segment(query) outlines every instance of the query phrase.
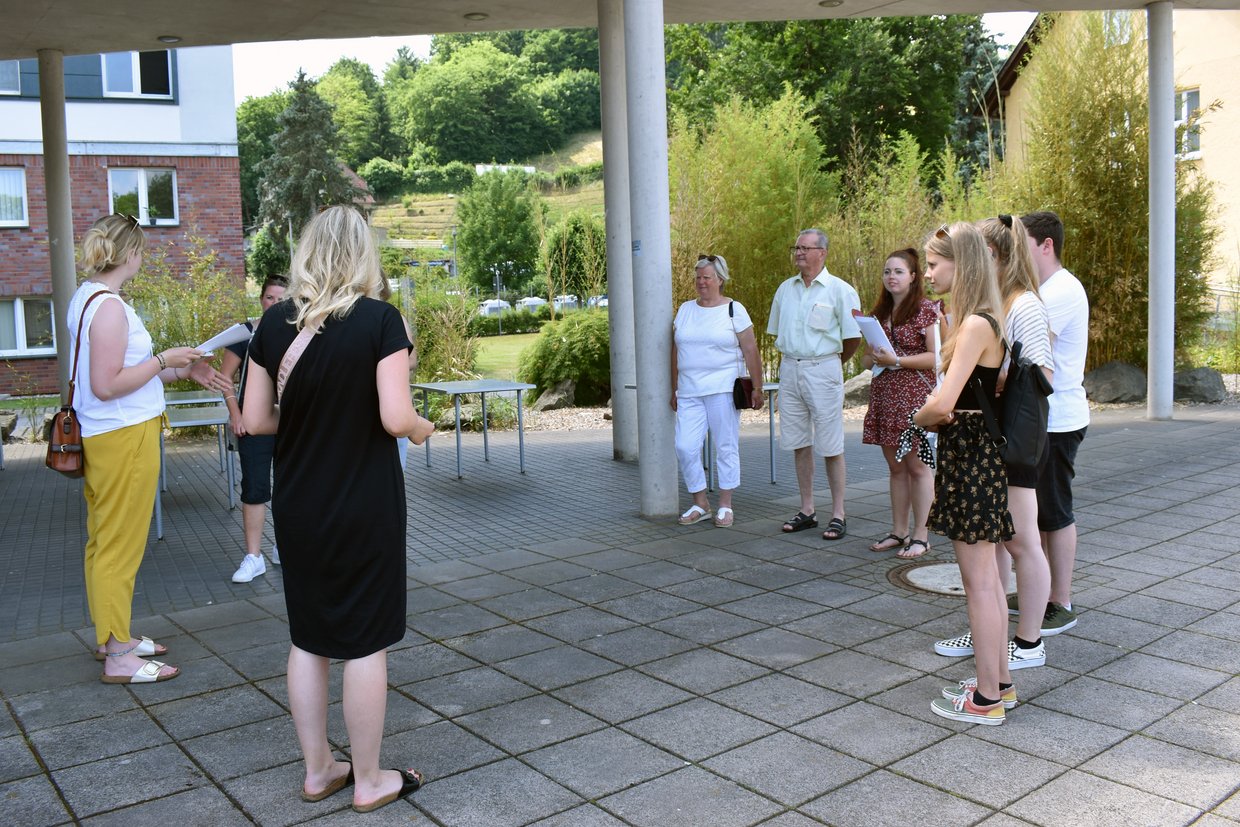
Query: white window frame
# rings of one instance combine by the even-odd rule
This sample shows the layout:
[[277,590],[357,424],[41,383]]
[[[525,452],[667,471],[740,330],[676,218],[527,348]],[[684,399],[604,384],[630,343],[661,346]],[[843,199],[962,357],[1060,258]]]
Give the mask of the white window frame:
[[22,206],[22,216],[20,220],[16,220],[12,219],[8,220],[0,219],[0,228],[19,227],[29,227],[29,196],[26,179],[26,172],[24,167],[0,167],[0,171],[4,172],[13,171],[19,172],[21,176]]
[[51,296],[30,296],[24,298],[32,300],[47,302],[51,305],[52,333],[52,343],[50,347],[38,347],[32,348],[26,346],[25,315],[24,310],[23,297],[1,296],[0,302],[13,302],[13,308],[16,340],[18,347],[14,349],[0,349],[0,357],[25,356],[43,356],[56,354],[55,308]]
[[0,87],[0,95],[12,95],[16,96],[21,94],[21,81],[20,62],[15,59],[11,60],[0,60],[0,64],[12,64],[17,71],[17,84],[16,88],[6,88]]
[[165,52],[167,63],[169,94],[150,94],[141,92],[141,75],[138,51],[127,52],[130,58],[130,80],[134,91],[109,91],[107,54],[101,53],[100,58],[103,95],[106,98],[173,100],[173,73],[171,50],[161,50]]
[[[179,226],[179,195],[177,169],[170,167],[109,167],[108,172],[108,198],[106,209],[108,213],[114,212],[113,172],[137,172],[139,176],[138,196],[139,200],[139,212],[135,216],[143,226]],[[157,218],[152,222],[149,215],[149,189],[146,175],[151,172],[170,172],[172,176],[172,194],[174,215],[170,218],[164,217]]]
[[[1199,86],[1177,90],[1176,95],[1175,127],[1178,134],[1177,160],[1193,160],[1201,158],[1199,118],[1201,111]],[[1196,95],[1196,105],[1190,108],[1190,95]],[[1195,139],[1196,147],[1191,146]]]

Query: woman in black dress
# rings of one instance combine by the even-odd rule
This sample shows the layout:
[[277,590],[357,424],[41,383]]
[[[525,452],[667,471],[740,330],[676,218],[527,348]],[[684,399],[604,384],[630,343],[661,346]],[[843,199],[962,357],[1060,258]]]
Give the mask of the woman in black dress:
[[1003,324],[1002,305],[992,258],[980,232],[971,224],[961,222],[938,230],[926,243],[927,274],[937,294],[950,293],[950,328],[942,347],[943,384],[912,417],[916,426],[938,429],[938,456],[934,498],[928,521],[930,529],[951,538],[965,590],[977,677],[947,690],[932,703],[932,711],[939,716],[972,723],[1003,724],[1005,709],[1016,704],[1006,657],[1006,608],[997,597],[1002,592],[996,560],[996,544],[1013,537],[1013,523],[1007,507],[1007,477],[1003,458],[987,432],[974,387],[993,400],[1004,348],[1000,334]]
[[[332,207],[316,216],[304,231],[294,257],[287,297],[265,313],[249,349],[248,387],[242,422],[249,433],[275,433],[273,524],[283,563],[282,570],[292,644],[287,668],[290,705],[306,765],[302,797],[315,802],[354,783],[354,810],[365,812],[409,794],[422,782],[417,772],[381,771],[378,764],[386,704],[386,649],[403,639],[405,628],[405,495],[394,439],[405,436],[420,444],[434,428],[413,409],[408,382],[410,344],[397,309],[377,299],[383,282],[378,256],[366,221],[352,208]],[[328,663],[332,658],[345,660],[343,708],[353,763],[334,760],[326,735]],[[276,408],[282,361],[295,342],[305,348],[292,364]]]

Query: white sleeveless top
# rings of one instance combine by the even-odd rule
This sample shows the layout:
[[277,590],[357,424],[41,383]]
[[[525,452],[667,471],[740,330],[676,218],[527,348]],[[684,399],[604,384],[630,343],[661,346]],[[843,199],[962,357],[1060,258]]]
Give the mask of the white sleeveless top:
[[[78,415],[84,437],[94,436],[144,422],[163,413],[165,409],[163,384],[157,375],[133,393],[108,401],[99,400],[90,384],[91,349],[90,342],[90,327],[95,313],[106,302],[115,300],[121,303],[128,323],[128,339],[123,360],[123,367],[130,367],[153,357],[153,342],[143,323],[134,310],[117,295],[98,298],[86,309],[86,317],[82,326],[83,338],[79,355],[73,406]],[[86,281],[76,291],[69,304],[67,316],[71,353],[75,346],[79,319],[89,296],[108,289],[98,282]]]

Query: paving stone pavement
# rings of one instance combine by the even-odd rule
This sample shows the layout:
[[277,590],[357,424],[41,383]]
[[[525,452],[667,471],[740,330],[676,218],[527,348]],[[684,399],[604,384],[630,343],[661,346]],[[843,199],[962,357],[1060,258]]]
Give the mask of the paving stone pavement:
[[[100,685],[82,587],[83,508],[78,484],[43,470],[39,446],[8,445],[0,491],[0,824],[424,824],[477,827],[916,825],[1223,825],[1240,821],[1240,407],[1177,407],[1175,421],[1149,422],[1135,408],[1096,413],[1080,454],[1076,493],[1080,536],[1075,598],[1080,625],[1047,641],[1048,665],[1016,673],[1021,702],[1002,727],[971,727],[935,718],[927,707],[942,686],[973,674],[971,660],[938,657],[930,644],[965,627],[962,599],[907,591],[887,579],[899,562],[865,548],[889,529],[885,467],[877,449],[860,445],[859,422],[847,425],[849,537],[829,544],[812,531],[783,536],[777,527],[798,505],[790,458],[779,453],[779,483],[769,484],[765,425],[746,428],[741,439],[745,474],[731,530],[640,519],[637,468],[612,461],[609,430],[527,434],[527,475],[517,471],[515,434],[493,433],[489,465],[476,435],[464,439],[465,479],[455,479],[451,437],[435,438],[432,469],[415,449],[409,463],[408,635],[390,654],[384,765],[417,765],[431,780],[413,797],[358,819],[346,793],[309,805],[296,796],[303,777],[284,682],[288,635],[278,567],[247,585],[228,582],[242,552],[239,512],[228,512],[213,441],[170,443],[164,540],[152,539],[136,586],[134,631],[163,641],[184,674],[172,682],[134,688]],[[347,753],[338,668],[333,670],[329,733],[335,747]],[[950,544],[938,537],[932,558],[950,561]]]

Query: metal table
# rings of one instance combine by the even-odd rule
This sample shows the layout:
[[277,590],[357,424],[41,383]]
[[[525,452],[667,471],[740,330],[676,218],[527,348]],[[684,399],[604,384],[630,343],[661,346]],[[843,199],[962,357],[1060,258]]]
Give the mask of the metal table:
[[[169,408],[184,406],[223,406],[225,401],[223,395],[219,391],[203,390],[190,391],[165,391],[165,405]],[[221,473],[225,470],[226,442],[224,427],[218,428]]]
[[[484,446],[484,460],[489,462],[489,449],[486,394],[495,393],[515,392],[517,401],[517,416],[519,439],[519,465],[521,474],[525,473],[524,457],[523,412],[522,397],[525,390],[535,389],[536,385],[504,380],[485,379],[475,380],[422,383],[411,383],[411,388],[423,392],[423,415],[429,417],[429,394],[433,392],[450,395],[454,402],[456,443],[456,466],[458,479],[463,477],[461,466],[461,395],[477,394],[481,396]],[[427,438],[425,445],[427,467],[431,467],[430,452],[432,438]]]
[[[230,422],[229,412],[222,404],[205,407],[193,407],[175,406],[166,410],[169,428],[204,426],[215,426],[218,430],[221,447],[221,458],[222,468],[225,472],[227,491],[228,510],[235,508],[235,468],[230,455],[225,463],[224,434],[223,430]],[[166,489],[165,458],[163,434],[161,429],[160,444],[160,478],[158,486],[155,507],[156,530],[158,539],[163,539],[162,502],[162,492]]]

